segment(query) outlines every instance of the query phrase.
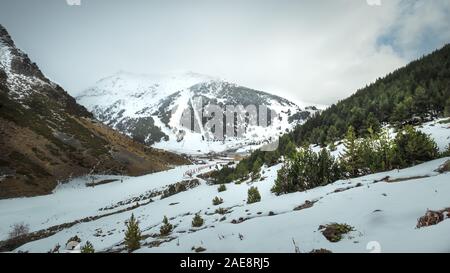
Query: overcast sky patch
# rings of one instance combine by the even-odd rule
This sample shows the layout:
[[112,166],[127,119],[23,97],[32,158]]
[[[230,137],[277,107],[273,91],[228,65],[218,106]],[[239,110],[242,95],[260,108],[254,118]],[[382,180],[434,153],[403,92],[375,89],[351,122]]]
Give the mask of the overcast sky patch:
[[65,0],[16,0],[0,2],[0,23],[6,26],[19,46],[26,51],[49,77],[74,94],[94,84],[97,80],[121,70],[139,73],[164,73],[172,71],[193,71],[223,78],[249,87],[283,95],[289,99],[326,104],[330,104],[346,97],[367,84],[418,57],[441,47],[450,41],[450,0],[421,0],[413,1],[399,0],[381,1],[381,5],[368,5],[366,0],[326,0],[322,1],[280,0],[215,0],[167,0],[163,1],[133,0],[83,0],[80,6],[68,6]]

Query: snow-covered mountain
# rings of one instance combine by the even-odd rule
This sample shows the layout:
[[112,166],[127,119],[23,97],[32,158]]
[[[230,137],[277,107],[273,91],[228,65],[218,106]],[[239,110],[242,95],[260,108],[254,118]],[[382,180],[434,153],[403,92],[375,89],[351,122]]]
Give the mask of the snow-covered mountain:
[[128,138],[93,119],[93,115],[75,101],[63,88],[49,80],[24,52],[17,47],[5,28],[0,25],[0,198],[32,196],[50,193],[59,182],[91,172],[124,173],[131,175],[140,175],[171,168],[175,164],[186,164],[188,160],[172,153],[149,148]]
[[[66,243],[76,234],[83,245],[89,240],[98,252],[126,252],[124,240],[125,224],[133,213],[138,221],[142,233],[141,248],[135,252],[170,252],[193,253],[198,251],[213,252],[280,252],[285,253],[318,251],[347,252],[448,252],[450,244],[448,233],[450,226],[449,196],[450,192],[450,156],[404,169],[372,174],[356,178],[342,180],[306,191],[277,196],[271,192],[277,173],[284,163],[262,167],[260,181],[253,182],[249,179],[243,182],[226,184],[226,191],[218,192],[218,187],[202,179],[202,175],[217,166],[226,164],[222,160],[209,162],[205,165],[194,165],[180,166],[171,170],[139,177],[111,176],[82,177],[60,186],[50,196],[41,197],[0,200],[0,251],[45,252],[59,245],[59,252],[67,252]],[[437,121],[423,125],[423,130],[429,133],[434,140],[448,140],[450,136],[450,127]],[[7,240],[10,226],[25,221],[31,232],[21,240]],[[351,226],[351,230],[335,240],[330,239],[325,231],[333,223]],[[246,200],[249,187],[257,187],[261,196],[261,202],[248,204]],[[170,235],[164,236],[159,235],[164,215],[174,227]],[[418,228],[418,219],[429,214],[430,210],[440,217]],[[197,213],[205,220],[201,227],[192,227],[192,220]],[[223,203],[215,206],[210,202],[217,196],[223,199]],[[88,185],[93,181],[100,184],[94,187]],[[193,176],[185,175],[194,172]]]
[[[218,78],[190,72],[185,73],[154,75],[142,75],[124,72],[120,72],[112,76],[100,80],[92,87],[82,92],[77,98],[78,102],[88,108],[99,120],[145,144],[188,154],[229,151],[242,151],[252,149],[276,140],[279,135],[291,129],[297,124],[302,122],[318,109],[313,106],[302,109],[294,103],[278,96],[237,85]],[[220,117],[210,113],[212,109],[216,109],[218,114],[223,116],[222,128],[207,127],[212,123],[214,117]],[[233,116],[227,116],[226,106],[235,107],[236,113],[233,121]],[[231,132],[226,130],[226,125],[235,127]],[[248,120],[251,115],[258,122],[253,123]],[[242,129],[242,134],[238,134],[238,129]],[[237,108],[240,104],[245,108]],[[249,110],[250,114],[242,110]],[[256,113],[250,110],[256,109]],[[210,130],[206,128],[215,128]]]
[[[57,89],[58,93],[53,95],[62,97],[67,94],[61,94],[65,92],[60,92],[61,88],[44,76],[37,65],[29,59],[28,55],[15,46],[14,42],[5,28],[0,25],[0,87],[4,90],[8,90],[9,97],[17,101],[23,101],[30,96],[37,93],[48,95],[52,95],[51,92]],[[67,100],[63,100],[64,103]]]

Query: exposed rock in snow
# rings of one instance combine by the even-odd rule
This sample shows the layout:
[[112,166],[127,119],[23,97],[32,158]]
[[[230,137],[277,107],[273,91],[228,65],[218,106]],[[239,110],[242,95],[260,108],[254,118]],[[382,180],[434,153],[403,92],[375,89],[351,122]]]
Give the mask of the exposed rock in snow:
[[[98,81],[95,86],[81,93],[77,98],[79,102],[93,112],[96,117],[103,122],[140,141],[156,147],[189,154],[228,151],[226,150],[247,151],[276,140],[279,135],[291,129],[297,124],[301,123],[318,109],[313,107],[303,110],[295,104],[283,98],[267,93],[247,88],[216,78],[190,72],[186,73],[167,75],[140,75],[124,72],[120,72],[115,75]],[[257,107],[256,113],[236,110],[236,121],[244,121],[242,127],[245,133],[238,136],[237,132],[233,135],[226,131],[226,125],[233,123],[238,127],[242,126],[227,116],[226,106],[236,107],[240,105],[246,107],[250,105]],[[210,113],[216,106],[220,109],[219,115],[224,117],[223,133],[219,133],[215,126],[214,133],[205,125],[216,116]],[[248,120],[249,115],[259,122],[252,125]],[[263,117],[265,108],[259,108],[261,105],[267,107],[267,117]]]

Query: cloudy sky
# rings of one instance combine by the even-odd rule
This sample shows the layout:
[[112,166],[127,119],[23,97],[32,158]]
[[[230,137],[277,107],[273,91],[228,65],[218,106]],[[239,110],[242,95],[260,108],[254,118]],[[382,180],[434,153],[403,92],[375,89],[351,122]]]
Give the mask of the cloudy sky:
[[94,84],[97,80],[121,70],[139,73],[165,73],[173,71],[192,71],[219,77],[250,87],[283,95],[290,99],[325,104],[330,104],[349,95],[359,88],[414,59],[430,52],[450,42],[450,1],[442,0],[278,0],[81,0],[81,6],[70,6],[63,0],[0,0],[0,23],[7,28],[19,47],[28,53],[46,75],[74,94]]

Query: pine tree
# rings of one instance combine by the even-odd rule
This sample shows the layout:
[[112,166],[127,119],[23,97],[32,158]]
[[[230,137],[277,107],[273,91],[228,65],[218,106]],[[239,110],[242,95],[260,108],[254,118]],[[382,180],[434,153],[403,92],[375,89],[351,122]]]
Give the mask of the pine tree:
[[366,174],[373,173],[390,170],[393,168],[394,155],[395,151],[395,145],[394,141],[390,138],[388,129],[386,129],[376,133],[369,128],[367,137],[361,141],[359,149],[359,153],[361,156],[361,165],[364,170]]
[[294,156],[297,150],[297,148],[295,144],[290,140],[289,141],[286,145],[285,149],[285,153],[284,153],[286,157],[291,158]]
[[296,178],[299,171],[299,167],[296,158],[288,159],[279,171],[278,171],[274,186],[272,187],[271,191],[277,195],[295,192],[298,190],[298,186]]
[[393,164],[395,149],[395,145],[394,141],[390,138],[388,129],[379,132],[376,137],[376,152],[378,164],[376,170],[373,171],[376,172],[391,170],[393,168]]
[[413,109],[413,101],[412,97],[406,97],[405,99],[396,106],[393,112],[391,119],[394,122],[399,125],[403,123],[405,121],[411,118]]
[[172,232],[173,228],[172,224],[170,224],[168,218],[165,216],[164,216],[162,224],[163,224],[160,228],[160,235],[162,236],[166,236],[170,234]]
[[374,150],[375,156],[374,169],[373,167],[372,172],[378,172],[392,170],[394,162],[395,144],[394,140],[390,136],[389,129],[383,129],[378,133],[373,135],[371,139],[374,144],[372,145]]
[[269,167],[274,165],[278,163],[279,161],[280,155],[280,151],[279,153],[278,149],[274,151],[266,152],[264,154],[264,161]]
[[212,201],[213,205],[215,206],[219,205],[223,203],[223,199],[219,197],[216,196]]
[[359,175],[359,171],[361,159],[359,152],[359,145],[355,133],[354,129],[351,125],[348,129],[344,142],[345,152],[342,157],[345,170],[347,171],[350,177],[355,177]]
[[227,190],[226,185],[225,184],[221,184],[218,188],[218,192],[223,192]]
[[367,137],[362,139],[359,144],[358,151],[360,158],[360,174],[367,174],[376,172],[380,167],[380,160],[378,152],[378,135],[374,133],[371,127],[368,130]]
[[327,142],[334,145],[334,143],[337,139],[338,141],[338,134],[339,134],[337,129],[336,126],[332,125],[331,125],[328,130],[327,133]]
[[364,130],[364,126],[365,120],[367,116],[365,112],[365,108],[363,109],[362,107],[358,106],[353,106],[351,110],[350,123],[350,125],[354,128],[356,132],[362,131]]
[[257,187],[251,187],[248,191],[248,195],[247,204],[251,204],[253,203],[260,202],[261,198],[260,194]]
[[200,215],[198,214],[196,214],[193,219],[192,222],[192,227],[201,227],[203,225],[204,221]]
[[248,178],[249,171],[247,165],[245,163],[247,162],[243,162],[241,161],[237,166],[235,172],[236,170],[235,176],[236,174],[236,177],[243,180]]
[[374,113],[372,112],[370,112],[367,117],[366,121],[365,122],[365,129],[366,127],[368,131],[369,129],[373,130],[375,132],[379,131],[381,129],[381,125],[379,121],[376,117]]
[[91,242],[89,241],[87,241],[85,245],[81,248],[81,253],[95,253],[95,250]]
[[334,158],[327,149],[322,149],[318,155],[317,160],[317,164],[314,164],[318,169],[316,176],[315,175],[316,179],[313,183],[314,187],[326,185],[337,180],[341,178],[341,171],[339,165]]
[[135,218],[133,213],[130,218],[126,225],[127,229],[125,233],[125,244],[129,252],[131,252],[140,248],[141,233],[140,229],[138,225],[138,221]]
[[261,168],[263,164],[263,162],[259,157],[254,163],[252,169],[252,173],[251,177],[252,181],[255,181],[259,179],[260,178],[260,174]]
[[424,87],[420,86],[418,86],[415,91],[414,96],[413,109],[414,113],[418,114],[421,118],[424,118],[428,112],[429,111],[430,101],[429,95],[427,93]]
[[406,128],[398,133],[395,140],[395,161],[398,167],[406,167],[432,160],[438,157],[438,150],[437,145],[429,136],[422,132],[416,130],[411,126],[406,126]]

